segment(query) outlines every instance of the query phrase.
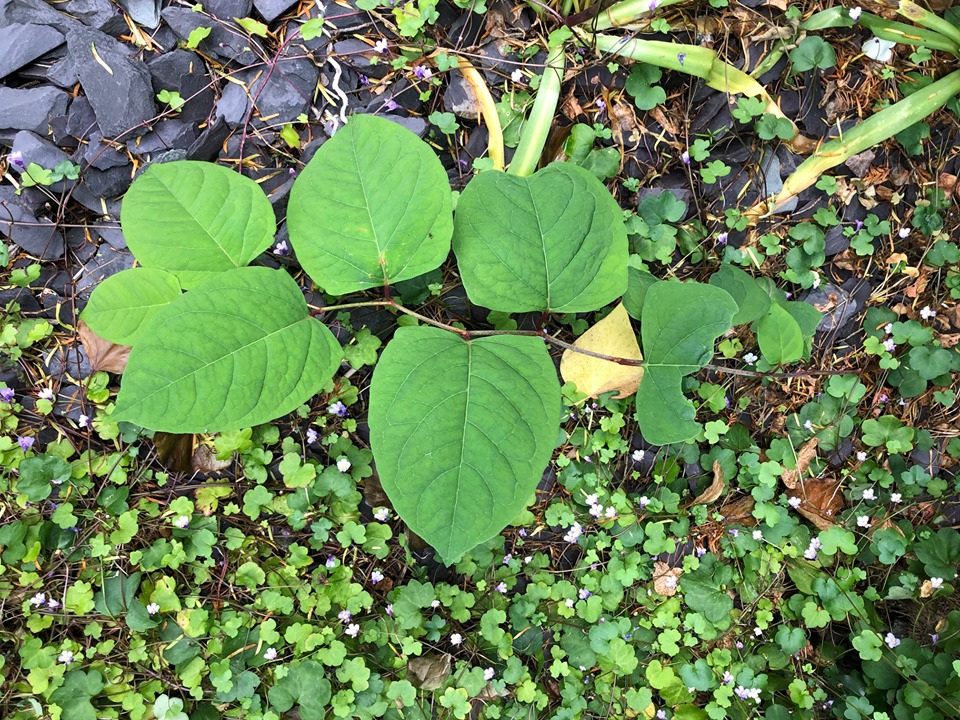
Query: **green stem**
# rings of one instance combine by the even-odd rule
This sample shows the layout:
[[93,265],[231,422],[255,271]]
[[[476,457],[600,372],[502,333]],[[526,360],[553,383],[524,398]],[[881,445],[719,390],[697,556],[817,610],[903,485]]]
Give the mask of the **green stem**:
[[559,102],[561,86],[565,67],[565,48],[561,45],[550,50],[533,107],[522,131],[520,141],[508,171],[511,175],[527,176],[536,171]]
[[655,4],[655,8],[651,12],[651,0],[624,0],[600,12],[595,26],[591,20],[591,26],[598,30],[606,30],[626,26],[641,20],[650,20],[654,15],[665,7],[685,1],[683,0],[661,0]]

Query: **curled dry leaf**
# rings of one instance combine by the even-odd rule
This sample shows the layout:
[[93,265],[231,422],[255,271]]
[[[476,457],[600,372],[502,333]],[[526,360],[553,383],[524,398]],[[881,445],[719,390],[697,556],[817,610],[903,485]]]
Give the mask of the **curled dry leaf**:
[[229,467],[234,462],[232,458],[225,460],[218,460],[215,451],[211,446],[204,444],[199,444],[193,454],[192,459],[192,466],[194,471],[204,473],[210,473],[219,471]]
[[835,519],[844,507],[843,496],[840,490],[840,482],[833,479],[809,479],[800,483],[799,487],[789,490],[787,494],[791,497],[798,497],[802,500],[796,511],[821,530],[828,530],[837,526]]
[[124,372],[132,346],[120,345],[108,341],[96,335],[82,319],[78,325],[78,335],[90,361],[92,368],[96,371],[104,371],[119,374]]
[[796,468],[792,470],[787,468],[782,475],[781,479],[786,487],[790,489],[796,488],[800,478],[807,470],[811,461],[816,457],[816,450],[819,440],[817,437],[813,437],[803,446],[797,456]]
[[[624,398],[636,392],[643,374],[643,367],[624,365],[566,349],[561,358],[560,371],[564,381],[575,383],[578,390],[592,397],[614,390],[618,391],[615,397]],[[573,346],[601,354],[634,360],[642,360],[640,348],[625,308],[621,302],[613,311],[579,337]]]
[[451,656],[446,653],[429,653],[424,656],[411,658],[408,663],[408,678],[415,687],[427,691],[435,691],[443,685],[450,673],[451,663]]
[[654,563],[654,588],[657,593],[663,596],[672,596],[676,594],[677,590],[678,581],[682,573],[681,567],[671,567],[665,562],[658,561]]
[[689,503],[688,507],[713,503],[722,495],[725,488],[724,478],[721,465],[718,461],[714,461],[713,466],[713,480],[710,486],[698,497]]

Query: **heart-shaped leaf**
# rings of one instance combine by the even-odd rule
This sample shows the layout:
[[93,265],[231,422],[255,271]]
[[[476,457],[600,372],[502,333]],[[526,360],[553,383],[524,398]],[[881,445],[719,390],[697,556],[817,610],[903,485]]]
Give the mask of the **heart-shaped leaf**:
[[178,161],[151,165],[131,186],[124,198],[121,213],[121,225],[127,244],[141,265],[166,270],[176,275],[183,287],[188,288],[214,273],[246,265],[270,246],[277,227],[272,207],[262,190],[254,181],[224,167],[204,162]]
[[453,245],[464,286],[472,302],[494,310],[506,312],[542,311],[559,312],[583,312],[595,310],[619,298],[627,288],[627,237],[620,207],[600,181],[585,169],[566,163],[554,163],[531,176],[522,177],[494,171],[478,174],[468,185],[458,200]]
[[401,327],[383,352],[372,378],[369,417],[371,445],[382,485],[404,521],[447,561],[454,561],[466,551],[497,534],[514,519],[530,499],[552,454],[559,422],[560,387],[550,355],[540,339],[518,336],[498,336],[466,341],[453,334],[435,328]]
[[287,219],[291,242],[303,269],[322,289],[336,296],[416,277],[439,267],[449,254],[452,229],[452,194],[446,172],[433,150],[413,133],[391,121],[372,116],[357,116],[320,148],[296,180],[291,192]]
[[691,401],[683,395],[681,382],[684,375],[694,372],[709,362],[713,355],[715,340],[731,326],[738,305],[727,292],[713,286],[692,282],[659,282],[650,287],[645,296],[642,312],[641,333],[645,358],[644,375],[636,396],[638,422],[644,438],[652,444],[661,445],[688,440],[700,432],[701,426],[694,420],[695,411]]
[[95,289],[81,317],[98,336],[112,343],[132,346],[139,336],[145,323],[160,309],[179,296],[182,291],[176,276],[164,270],[153,268],[138,267],[122,271],[103,280]]
[[175,433],[193,433],[244,428],[267,422],[295,409],[322,388],[334,374],[342,358],[341,348],[329,329],[311,317],[299,287],[287,273],[261,267],[249,267],[216,274],[156,313],[143,330],[141,339],[131,352],[113,419],[131,422],[149,429]]

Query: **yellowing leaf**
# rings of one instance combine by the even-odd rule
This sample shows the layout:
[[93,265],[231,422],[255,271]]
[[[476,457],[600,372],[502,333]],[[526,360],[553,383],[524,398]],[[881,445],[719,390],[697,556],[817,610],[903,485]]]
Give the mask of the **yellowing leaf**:
[[[563,353],[560,369],[564,381],[575,383],[579,391],[593,397],[612,390],[620,391],[615,397],[624,398],[636,392],[643,375],[643,367],[625,365],[569,350]],[[642,361],[642,354],[627,313],[622,302],[606,317],[589,329],[574,343],[575,347],[608,356]]]

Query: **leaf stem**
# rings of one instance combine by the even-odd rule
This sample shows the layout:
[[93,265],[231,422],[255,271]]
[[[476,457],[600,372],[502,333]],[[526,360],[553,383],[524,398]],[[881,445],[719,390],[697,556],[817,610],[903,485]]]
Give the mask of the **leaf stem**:
[[461,73],[472,89],[478,102],[480,112],[488,129],[488,154],[493,163],[493,170],[503,171],[505,165],[503,133],[495,102],[488,88],[481,75],[469,61],[459,58],[458,67]]
[[558,105],[565,66],[565,54],[563,45],[559,44],[550,50],[532,110],[521,134],[520,141],[508,170],[511,175],[527,176],[536,171]]

